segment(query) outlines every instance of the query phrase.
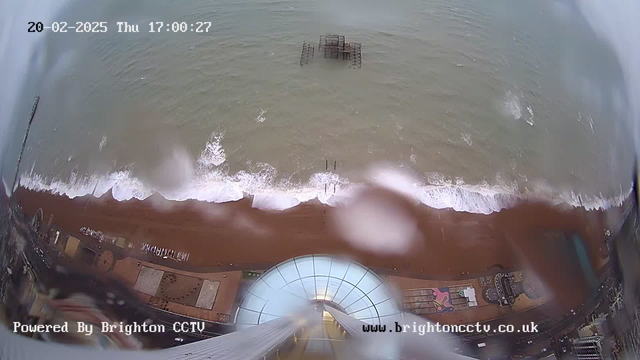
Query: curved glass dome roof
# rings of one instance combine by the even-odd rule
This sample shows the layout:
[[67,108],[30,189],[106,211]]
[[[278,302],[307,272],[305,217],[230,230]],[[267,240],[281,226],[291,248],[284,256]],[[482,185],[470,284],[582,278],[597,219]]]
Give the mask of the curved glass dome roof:
[[287,260],[273,267],[263,274],[249,289],[236,313],[235,321],[238,329],[263,323],[291,313],[299,306],[315,301],[328,302],[355,318],[371,324],[379,324],[385,317],[396,315],[399,311],[391,291],[377,275],[359,263],[325,255],[308,255]]

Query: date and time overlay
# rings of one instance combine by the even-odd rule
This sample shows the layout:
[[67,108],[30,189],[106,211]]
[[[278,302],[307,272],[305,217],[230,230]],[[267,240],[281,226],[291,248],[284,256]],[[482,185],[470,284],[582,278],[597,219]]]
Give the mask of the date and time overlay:
[[48,24],[40,22],[28,22],[27,29],[28,32],[40,32],[49,31],[57,33],[66,33],[70,32],[83,33],[104,33],[114,31],[120,33],[139,33],[143,32],[152,33],[208,33],[211,28],[211,22],[196,21],[192,22],[177,21],[171,22],[155,21],[144,24],[129,23],[125,21],[111,22],[91,22],[87,21],[69,22],[61,21]]

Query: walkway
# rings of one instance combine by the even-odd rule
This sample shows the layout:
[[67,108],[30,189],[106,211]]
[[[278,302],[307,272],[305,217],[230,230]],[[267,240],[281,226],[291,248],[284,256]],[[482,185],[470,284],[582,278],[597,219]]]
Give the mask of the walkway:
[[285,354],[282,354],[280,358],[284,360],[301,359],[300,358],[318,360],[323,359],[350,359],[348,346],[345,333],[341,331],[335,319],[326,311],[321,306],[317,311],[316,315],[312,324],[307,327],[302,329],[298,336],[294,347]]

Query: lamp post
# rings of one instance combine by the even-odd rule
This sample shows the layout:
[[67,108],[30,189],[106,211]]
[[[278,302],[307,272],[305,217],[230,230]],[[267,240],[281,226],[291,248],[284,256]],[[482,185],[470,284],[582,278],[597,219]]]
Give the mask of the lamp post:
[[41,96],[36,96],[32,108],[30,115],[28,124],[22,144],[21,150],[19,155],[14,178],[12,185],[11,192],[12,197],[14,192],[19,172],[20,165],[24,150],[30,129],[33,120],[36,112],[40,97]]

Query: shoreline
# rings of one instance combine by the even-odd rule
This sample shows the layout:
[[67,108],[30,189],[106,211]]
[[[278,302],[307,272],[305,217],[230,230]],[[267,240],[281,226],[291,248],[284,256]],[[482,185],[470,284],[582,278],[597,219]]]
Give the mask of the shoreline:
[[[507,184],[478,184],[454,183],[444,177],[433,182],[417,181],[412,175],[381,167],[370,167],[364,182],[353,183],[336,173],[322,172],[315,173],[306,185],[297,185],[290,189],[268,188],[249,192],[242,180],[230,175],[223,175],[223,180],[211,183],[207,180],[196,176],[184,187],[165,192],[150,187],[127,171],[114,172],[106,176],[93,175],[89,178],[67,182],[52,182],[38,175],[21,175],[19,186],[34,191],[44,191],[74,199],[89,196],[99,198],[107,195],[118,201],[144,201],[152,197],[160,197],[169,202],[195,201],[220,204],[250,199],[252,207],[266,211],[284,211],[309,203],[317,203],[333,207],[339,207],[350,200],[362,189],[372,185],[401,192],[414,201],[434,209],[489,215],[509,208],[520,202],[546,202],[553,206],[567,206],[577,208],[583,208],[588,211],[606,210],[621,206],[632,191],[630,186],[625,193],[620,187],[620,193],[606,197],[602,194],[589,196],[543,186],[538,191],[525,188],[521,192],[517,183]],[[332,186],[334,191],[327,192],[327,185]],[[249,173],[250,178],[256,177],[256,173]],[[335,184],[339,184],[337,194],[335,190]]]

